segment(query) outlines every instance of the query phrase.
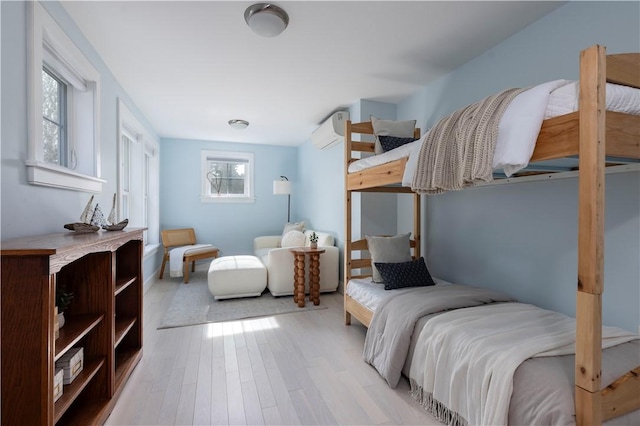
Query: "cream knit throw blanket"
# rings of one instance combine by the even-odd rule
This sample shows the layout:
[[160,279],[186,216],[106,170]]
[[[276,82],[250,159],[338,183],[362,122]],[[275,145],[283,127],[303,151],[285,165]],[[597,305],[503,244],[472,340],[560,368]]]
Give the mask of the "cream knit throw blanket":
[[489,182],[493,179],[492,165],[500,120],[510,102],[519,94],[527,89],[509,89],[461,109],[442,119],[427,133],[420,149],[416,171],[412,183],[412,190],[419,193],[436,194],[451,190],[460,190],[479,181]]

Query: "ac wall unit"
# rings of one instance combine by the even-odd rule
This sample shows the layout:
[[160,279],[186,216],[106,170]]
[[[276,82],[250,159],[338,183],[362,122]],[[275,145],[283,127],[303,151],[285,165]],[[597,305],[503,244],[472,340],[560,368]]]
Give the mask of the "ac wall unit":
[[349,118],[349,111],[339,111],[334,113],[317,128],[312,134],[311,141],[317,148],[322,149],[330,147],[344,140],[344,131],[345,123]]

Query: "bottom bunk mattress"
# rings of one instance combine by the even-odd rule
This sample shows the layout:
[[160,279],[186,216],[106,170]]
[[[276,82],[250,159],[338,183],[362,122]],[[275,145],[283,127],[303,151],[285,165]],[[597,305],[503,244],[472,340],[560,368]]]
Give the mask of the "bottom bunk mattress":
[[[401,373],[408,377],[412,388],[412,396],[437,418],[447,424],[575,424],[573,364],[574,360],[575,320],[558,313],[519,303],[497,292],[468,286],[446,285],[389,291],[376,294],[375,285],[362,282],[351,290],[369,288],[369,308],[375,312],[365,342],[363,358],[376,368],[392,387],[396,386]],[[603,331],[604,341],[602,376],[603,387],[640,364],[640,343],[638,336],[617,328],[605,327]],[[607,424],[640,424],[640,410],[610,420]],[[349,295],[360,302],[364,300],[357,290]],[[517,352],[514,358],[505,356],[513,349]]]

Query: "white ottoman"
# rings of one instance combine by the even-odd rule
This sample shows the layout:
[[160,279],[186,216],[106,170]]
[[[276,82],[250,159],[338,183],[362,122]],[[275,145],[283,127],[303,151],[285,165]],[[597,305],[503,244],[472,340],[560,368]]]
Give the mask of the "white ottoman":
[[217,299],[236,298],[241,297],[260,296],[265,289],[267,284],[267,269],[257,257],[249,255],[239,255],[235,256],[227,256],[214,259],[211,263],[208,272],[208,285],[210,293]]

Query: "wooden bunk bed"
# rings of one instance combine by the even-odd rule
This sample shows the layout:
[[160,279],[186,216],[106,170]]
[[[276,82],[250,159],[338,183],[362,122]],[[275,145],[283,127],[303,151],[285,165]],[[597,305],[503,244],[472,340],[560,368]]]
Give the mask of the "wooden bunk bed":
[[[597,424],[640,408],[640,365],[622,376],[605,389],[601,389],[602,294],[604,285],[604,191],[605,167],[620,164],[608,158],[640,160],[640,116],[605,110],[605,82],[640,88],[640,53],[606,55],[605,47],[595,45],[581,52],[580,57],[579,98],[578,111],[545,120],[538,137],[531,162],[577,156],[579,163],[578,252],[578,265],[576,325],[575,388],[576,424]],[[349,164],[357,160],[355,152],[373,152],[373,143],[353,141],[353,134],[373,134],[371,123],[349,123],[345,124],[345,193],[344,306],[345,324],[350,324],[352,315],[368,328],[374,313],[350,297],[347,290],[350,280],[368,276],[355,273],[371,266],[371,261],[366,256],[366,239],[352,240],[352,193],[357,192],[378,192],[411,193],[413,198],[414,226],[411,243],[414,259],[420,256],[420,223],[421,211],[420,196],[401,184],[407,157],[354,173],[348,173]]]

